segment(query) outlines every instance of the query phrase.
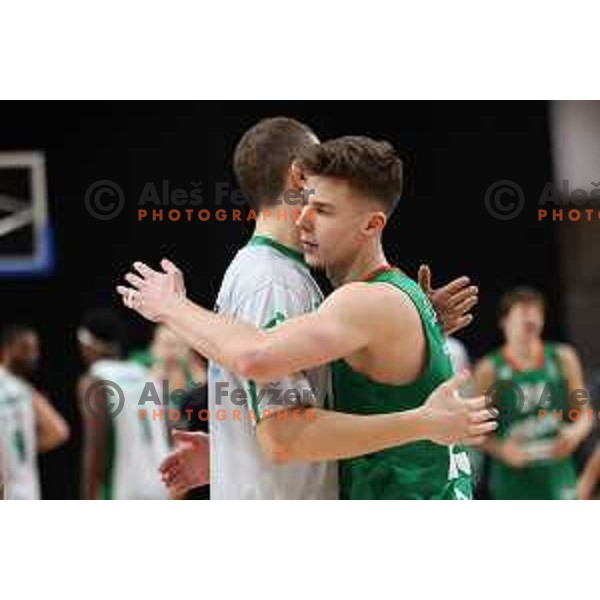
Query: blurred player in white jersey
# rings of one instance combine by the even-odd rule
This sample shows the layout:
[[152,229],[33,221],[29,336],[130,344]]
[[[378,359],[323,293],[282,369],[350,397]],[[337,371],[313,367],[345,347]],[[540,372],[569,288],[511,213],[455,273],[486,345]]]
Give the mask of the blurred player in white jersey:
[[[158,474],[159,464],[168,451],[168,445],[162,396],[162,382],[153,381],[149,371],[137,363],[121,359],[123,335],[120,321],[116,314],[108,310],[95,310],[85,315],[77,332],[77,337],[82,356],[89,369],[81,378],[78,385],[78,400],[84,424],[85,436],[83,456],[82,494],[85,499],[164,499],[166,495]],[[155,401],[143,401],[150,398]]]
[[0,337],[0,467],[4,498],[10,499],[41,499],[36,452],[46,452],[62,444],[68,439],[69,429],[65,421],[44,396],[26,380],[34,373],[39,357],[39,341],[36,333],[32,328],[22,325],[10,325],[3,328]]

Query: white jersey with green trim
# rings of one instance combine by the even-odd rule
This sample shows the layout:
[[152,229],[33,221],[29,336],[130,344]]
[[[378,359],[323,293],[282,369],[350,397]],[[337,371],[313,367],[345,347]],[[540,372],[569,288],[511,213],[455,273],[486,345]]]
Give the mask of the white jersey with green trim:
[[[256,422],[265,417],[268,410],[273,416],[282,409],[304,404],[322,407],[332,404],[329,368],[322,367],[289,376],[259,387],[250,381],[242,379],[211,361],[208,376],[211,452],[211,499],[338,499],[337,466],[336,462],[273,464],[260,450],[255,434]],[[322,295],[301,255],[265,237],[255,236],[248,245],[239,251],[227,270],[218,296],[216,310],[262,328],[272,327],[286,319],[313,311],[321,304]]]
[[37,446],[35,420],[33,405],[33,390],[28,384],[11,374],[4,368],[0,366],[0,479],[3,486],[6,499],[25,500],[33,500],[40,499],[40,490],[37,463]]
[[450,336],[446,338],[446,345],[452,364],[454,372],[457,373],[463,370],[470,368],[470,359],[466,347],[461,341],[454,337]]
[[[108,465],[106,486],[107,492],[106,496],[112,499],[163,499],[167,496],[165,487],[161,483],[158,469],[161,462],[169,451],[164,410],[167,407],[162,404],[162,389],[159,382],[154,382],[149,371],[137,363],[120,360],[102,360],[93,364],[89,374],[96,379],[108,382],[113,391],[109,393],[110,416],[107,431],[109,438],[106,444]],[[151,397],[161,402],[161,406],[144,400]],[[122,408],[118,409],[120,403],[119,392],[122,392]],[[149,385],[153,385],[156,392],[148,392]]]

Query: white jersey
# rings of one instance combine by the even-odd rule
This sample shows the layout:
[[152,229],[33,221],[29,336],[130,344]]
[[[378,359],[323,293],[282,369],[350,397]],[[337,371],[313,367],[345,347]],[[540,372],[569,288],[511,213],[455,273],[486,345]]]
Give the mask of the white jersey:
[[40,490],[37,463],[37,448],[35,419],[33,407],[33,390],[28,384],[11,374],[4,368],[0,366],[0,487],[4,485],[4,494],[6,499],[35,500],[40,498]]
[[[110,382],[107,387],[113,387],[113,393],[109,392],[110,415],[108,428],[109,439],[107,440],[108,464],[105,496],[112,499],[162,499],[167,497],[166,491],[160,480],[159,464],[169,451],[164,410],[165,406],[142,401],[150,395],[145,392],[152,383],[157,393],[153,395],[162,401],[160,382],[153,382],[149,371],[137,363],[119,360],[102,360],[93,364],[89,374],[96,379]],[[122,402],[119,397],[119,391],[122,392]]]
[[[332,403],[329,369],[323,367],[293,375],[257,388],[254,382],[241,379],[217,364],[210,363],[208,377],[211,453],[211,499],[338,499],[337,476],[336,462],[274,464],[262,454],[255,436],[256,421],[265,417],[266,411],[276,412],[282,408],[290,408],[294,402],[322,407]],[[219,313],[232,316],[261,328],[269,328],[288,318],[314,311],[322,302],[322,295],[300,254],[261,236],[255,236],[248,245],[239,251],[227,270],[218,296],[216,309]]]
[[459,339],[452,337],[447,337],[446,340],[448,350],[454,371],[456,374],[462,370],[470,368],[470,360],[465,346]]

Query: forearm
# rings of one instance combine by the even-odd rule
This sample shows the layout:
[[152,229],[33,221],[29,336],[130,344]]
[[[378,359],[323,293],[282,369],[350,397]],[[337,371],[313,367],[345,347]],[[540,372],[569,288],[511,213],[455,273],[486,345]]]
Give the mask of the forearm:
[[47,452],[60,446],[65,443],[69,436],[69,429],[67,423],[61,416],[57,414],[55,419],[51,422],[47,423],[38,430],[38,452]]
[[428,414],[423,408],[397,413],[373,415],[357,415],[313,408],[309,408],[301,411],[287,411],[284,419],[282,414],[272,416],[258,425],[257,436],[262,449],[269,458],[275,462],[309,462],[347,459],[426,439],[430,426]]
[[101,479],[102,466],[97,458],[93,449],[91,448],[84,448],[82,469],[81,478],[81,498],[87,500],[95,500],[98,496],[98,492],[102,478]]
[[33,397],[33,405],[36,418],[37,430],[37,448],[39,452],[46,452],[59,446],[65,442],[69,436],[69,428],[65,420],[43,396],[36,392]]
[[591,489],[595,487],[600,477],[600,444],[598,444],[595,449],[590,458],[586,464],[584,469],[580,476],[580,479],[586,482]]
[[583,411],[580,418],[571,424],[567,425],[567,427],[570,427],[573,434],[576,439],[576,443],[577,447],[584,441],[591,431],[592,427],[592,420],[585,417]]
[[250,379],[260,382],[279,379],[287,375],[327,363],[344,354],[338,345],[333,348],[327,333],[332,328],[332,324],[314,323],[314,314],[297,317],[273,329],[262,330],[251,324],[206,310],[184,298],[175,309],[169,310],[162,321],[199,353],[245,379]]
[[254,326],[205,309],[195,304],[186,298],[178,305],[177,309],[171,310],[165,315],[163,322],[200,354],[234,372],[238,372],[241,359],[258,348],[265,336],[264,332]]

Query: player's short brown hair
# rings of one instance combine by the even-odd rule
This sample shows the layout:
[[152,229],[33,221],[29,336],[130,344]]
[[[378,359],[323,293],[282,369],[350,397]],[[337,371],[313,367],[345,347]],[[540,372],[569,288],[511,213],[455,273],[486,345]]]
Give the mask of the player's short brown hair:
[[395,208],[402,192],[403,170],[403,163],[390,143],[361,136],[348,136],[330,140],[318,145],[303,149],[298,157],[298,164],[309,174],[338,178],[345,181],[355,190],[380,202],[383,206],[387,214],[391,214]]
[[316,145],[317,141],[315,134],[308,126],[292,118],[276,117],[262,120],[245,132],[236,147],[234,154],[234,172],[243,193],[256,207],[267,206],[273,203],[284,190],[286,175],[289,168],[299,151],[308,146]]
[[504,293],[500,300],[498,307],[498,319],[501,320],[506,317],[514,306],[518,304],[538,304],[544,312],[545,308],[545,300],[543,294],[534,288],[533,287],[521,286]]

